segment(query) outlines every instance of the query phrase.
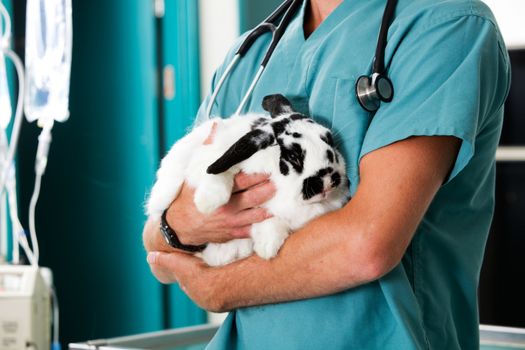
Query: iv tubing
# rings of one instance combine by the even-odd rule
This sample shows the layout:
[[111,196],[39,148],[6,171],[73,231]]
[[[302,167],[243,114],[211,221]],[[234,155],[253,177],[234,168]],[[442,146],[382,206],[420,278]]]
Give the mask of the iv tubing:
[[[18,230],[17,223],[13,220],[13,216],[17,216],[16,201],[15,204],[15,208],[12,207],[12,198],[9,197],[12,196],[13,185],[13,181],[16,181],[13,177],[14,177],[14,168],[10,164],[6,164],[3,166],[9,166],[10,168],[6,182],[6,190],[2,196],[2,204],[6,203],[6,211],[1,213],[2,217],[2,221],[7,219],[7,208],[8,208],[13,227],[11,228],[12,234],[12,254],[11,259],[13,264],[19,264],[19,243],[18,234],[16,234],[16,230]],[[6,155],[8,146],[7,145],[7,135],[5,130],[1,130],[2,146],[2,154],[3,158]],[[14,188],[16,188],[16,182],[15,183]],[[15,202],[16,200],[16,192],[15,194]]]
[[[15,119],[11,135],[11,144],[8,148],[6,157],[4,160],[4,166],[0,175],[0,198],[2,196],[11,171],[15,155],[20,132],[21,125],[23,120],[23,103],[25,84],[24,69],[20,58],[8,47],[11,35],[11,21],[8,12],[0,1],[0,12],[5,22],[5,29],[0,39],[0,49],[5,55],[11,59],[16,69],[19,82],[19,90],[15,115]],[[18,218],[16,210],[16,203],[13,204],[13,194],[14,188],[10,186],[11,190],[6,191],[13,225],[14,236],[13,243],[19,243],[33,265],[35,261],[34,257],[29,247]],[[18,254],[14,252],[14,258],[18,259]],[[16,221],[12,220],[16,217]]]
[[0,43],[0,45],[4,45],[4,43],[6,47],[10,39],[11,31],[11,22],[10,17],[6,9],[0,1],[0,12],[5,22],[5,29],[0,38],[6,42],[4,42]]
[[32,245],[34,257],[38,265],[39,255],[39,248],[35,225],[35,212],[36,206],[40,192],[42,174],[37,174],[35,179],[35,183],[33,192],[30,203],[29,212],[29,227]]
[[42,130],[38,140],[39,140],[35,164],[35,181],[33,193],[30,201],[29,214],[29,226],[34,256],[37,263],[39,259],[39,249],[38,240],[36,232],[35,217],[36,207],[40,193],[41,183],[42,177],[45,171],[49,149],[51,141],[51,130],[54,123],[54,119],[48,119]]
[[[0,199],[1,203],[0,204],[0,265],[7,261],[8,253],[8,244],[7,240],[8,236],[6,214],[7,214],[6,205],[5,206],[6,200],[5,195],[2,195]],[[13,259],[14,261],[14,256]]]
[[53,308],[53,335],[52,350],[59,350],[60,348],[59,337],[59,305],[57,296],[56,291],[54,287],[51,287],[52,300]]
[[[37,263],[34,256],[32,251],[29,246],[26,236],[25,232],[20,222],[18,215],[18,211],[16,189],[16,179],[14,176],[14,172],[11,172],[8,178],[6,185],[6,191],[8,195],[9,210],[12,224],[13,240],[13,263],[17,264],[18,263],[15,259],[15,250],[18,251],[18,245],[22,248],[31,265],[37,266]],[[15,247],[15,242],[17,244]]]
[[4,191],[6,182],[10,166],[13,162],[20,134],[21,125],[23,120],[23,103],[25,84],[23,65],[19,57],[10,49],[4,50],[4,54],[12,60],[17,72],[19,80],[19,91],[16,108],[15,118],[11,135],[9,150],[5,162],[6,165],[0,176],[0,196]]

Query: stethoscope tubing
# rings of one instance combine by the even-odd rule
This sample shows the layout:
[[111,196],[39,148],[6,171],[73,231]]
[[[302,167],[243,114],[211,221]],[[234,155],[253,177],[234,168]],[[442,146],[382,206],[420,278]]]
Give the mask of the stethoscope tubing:
[[258,70],[247,91],[237,109],[234,114],[235,115],[240,115],[244,107],[251,96],[252,93],[256,85],[263,73],[265,69],[265,66],[261,64],[261,65]]
[[373,69],[372,73],[384,74],[385,68],[385,64],[384,60],[387,41],[387,36],[390,25],[394,16],[395,9],[397,4],[397,0],[387,0],[387,4],[384,11],[383,15],[380,29],[377,42],[373,65]]
[[240,60],[241,56],[241,54],[237,53],[229,64],[224,72],[221,76],[214,90],[213,91],[207,106],[206,113],[206,118],[210,120],[212,109],[217,97],[218,93],[219,93],[222,86],[230,73],[236,65],[239,60]]
[[301,3],[303,0],[286,0],[271,14],[249,33],[243,42],[240,46],[236,53],[244,56],[258,37],[265,33],[269,31],[274,32],[276,29],[274,22],[290,9],[293,2],[297,2]]

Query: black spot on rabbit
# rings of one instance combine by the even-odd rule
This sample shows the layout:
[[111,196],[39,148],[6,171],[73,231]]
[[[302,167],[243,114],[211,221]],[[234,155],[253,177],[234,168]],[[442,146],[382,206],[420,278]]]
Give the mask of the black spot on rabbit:
[[271,126],[273,130],[275,136],[277,137],[286,132],[286,126],[290,123],[290,119],[283,119],[272,123],[271,122]]
[[259,118],[252,123],[251,128],[252,130],[256,129],[261,126],[264,126],[268,124],[268,119],[266,118]]
[[279,162],[279,166],[281,174],[285,176],[287,176],[289,173],[289,168],[285,161],[281,159]]
[[323,192],[324,186],[323,179],[319,176],[315,176],[309,177],[305,179],[304,178],[302,190],[303,200],[307,200]]
[[326,152],[326,156],[329,162],[332,163],[334,162],[334,154],[331,150],[327,150]]
[[[331,167],[327,167],[319,170],[315,175],[307,178],[303,181],[303,185],[302,190],[303,199],[306,200],[313,198],[315,196],[336,188],[341,184],[341,177],[340,173],[336,171]],[[325,184],[325,179],[329,175],[329,186]]]
[[280,162],[285,162],[289,163],[298,174],[302,174],[304,167],[304,163],[306,152],[298,143],[293,143],[289,146],[284,145],[280,146],[281,155],[280,156]]

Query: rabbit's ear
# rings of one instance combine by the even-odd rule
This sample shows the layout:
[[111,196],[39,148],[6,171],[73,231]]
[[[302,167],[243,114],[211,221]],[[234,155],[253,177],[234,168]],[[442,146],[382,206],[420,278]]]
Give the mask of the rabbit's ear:
[[275,142],[275,137],[271,134],[259,129],[255,129],[242,137],[234,144],[217,160],[207,168],[207,174],[219,174],[229,169],[234,165],[246,160],[258,151],[266,148]]
[[268,95],[263,98],[262,106],[266,111],[270,112],[271,117],[274,118],[282,114],[287,113],[292,113],[293,111],[290,101],[280,94],[276,94],[272,95]]

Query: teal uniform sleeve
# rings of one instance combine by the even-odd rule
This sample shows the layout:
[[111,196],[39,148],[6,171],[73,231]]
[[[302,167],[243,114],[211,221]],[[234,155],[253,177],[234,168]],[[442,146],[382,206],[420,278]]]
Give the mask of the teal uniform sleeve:
[[508,93],[509,77],[508,57],[497,28],[491,20],[475,15],[464,15],[436,20],[419,29],[414,28],[398,43],[388,70],[395,89],[394,97],[392,103],[384,103],[373,118],[365,136],[360,158],[377,149],[412,136],[428,136],[439,135],[453,136],[462,140],[461,147],[448,181],[454,178],[468,163],[475,153],[475,139],[483,128],[500,110]]

